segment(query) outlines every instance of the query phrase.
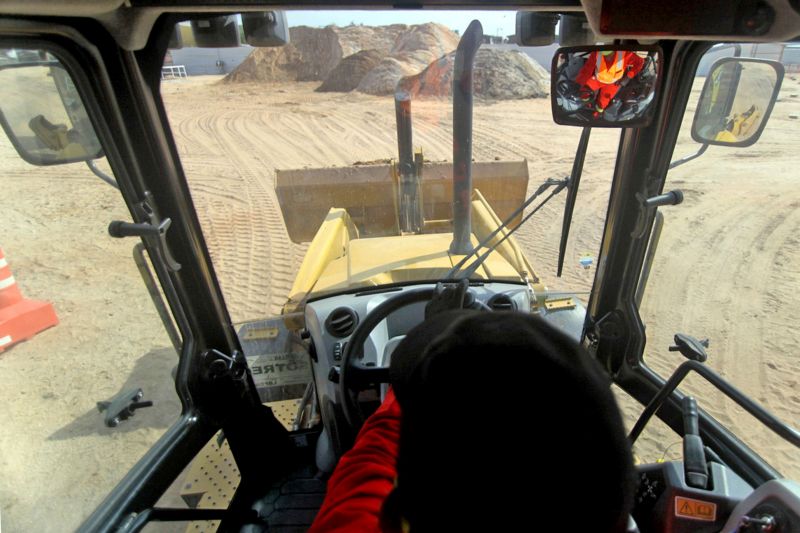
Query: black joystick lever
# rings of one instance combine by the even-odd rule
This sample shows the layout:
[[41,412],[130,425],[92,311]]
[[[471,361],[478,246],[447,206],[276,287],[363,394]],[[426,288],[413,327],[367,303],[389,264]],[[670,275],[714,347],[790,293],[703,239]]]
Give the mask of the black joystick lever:
[[686,484],[692,487],[703,489],[708,489],[708,472],[703,443],[699,433],[698,411],[697,404],[694,398],[690,396],[683,397],[682,405],[684,426],[683,448],[684,454],[684,469]]
[[688,359],[697,361],[701,363],[707,361],[707,354],[705,350],[709,345],[709,339],[699,340],[692,336],[680,333],[677,333],[674,337],[675,345],[669,347],[669,351],[678,351]]

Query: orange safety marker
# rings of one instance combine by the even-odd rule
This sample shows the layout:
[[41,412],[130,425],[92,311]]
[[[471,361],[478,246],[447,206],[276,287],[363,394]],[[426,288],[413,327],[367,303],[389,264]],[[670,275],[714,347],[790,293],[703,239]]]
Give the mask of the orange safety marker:
[[58,324],[58,320],[52,305],[47,302],[24,299],[12,274],[2,249],[0,247],[0,352],[19,342],[29,339],[41,331]]

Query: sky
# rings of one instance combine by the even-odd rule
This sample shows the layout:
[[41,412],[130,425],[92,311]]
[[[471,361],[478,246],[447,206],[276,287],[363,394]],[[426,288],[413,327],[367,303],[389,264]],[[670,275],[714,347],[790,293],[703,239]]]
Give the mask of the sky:
[[286,11],[287,19],[289,26],[305,25],[315,27],[322,27],[332,24],[339,26],[346,26],[351,23],[369,25],[385,25],[397,23],[410,24],[418,24],[428,22],[437,22],[462,33],[473,19],[478,19],[482,24],[485,35],[510,35],[515,33],[515,11],[466,11],[444,10],[416,10],[362,11],[341,10],[319,11]]

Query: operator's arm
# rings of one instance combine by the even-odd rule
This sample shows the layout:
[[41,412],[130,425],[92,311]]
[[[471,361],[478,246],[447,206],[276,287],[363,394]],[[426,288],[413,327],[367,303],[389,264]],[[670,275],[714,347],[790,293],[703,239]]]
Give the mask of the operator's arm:
[[633,78],[641,71],[645,64],[644,59],[634,52],[626,52],[625,57],[625,62],[628,67],[627,74],[628,78]]
[[597,52],[592,52],[589,56],[581,69],[575,79],[576,84],[589,86],[591,82],[590,88],[593,90],[597,90],[597,82],[593,77],[595,72],[597,59]]
[[365,423],[358,436],[352,449],[342,456],[328,484],[325,500],[309,532],[319,533],[351,531],[366,532],[378,532],[381,508],[384,501],[393,488],[396,475],[396,463],[400,426],[400,408],[391,389],[381,406]]

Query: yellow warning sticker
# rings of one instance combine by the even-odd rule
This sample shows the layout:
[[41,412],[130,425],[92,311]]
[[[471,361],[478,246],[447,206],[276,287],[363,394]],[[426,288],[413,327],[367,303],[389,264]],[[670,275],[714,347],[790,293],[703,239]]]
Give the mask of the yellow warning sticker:
[[677,496],[675,498],[675,515],[679,517],[697,520],[708,521],[716,521],[717,504],[713,503]]

